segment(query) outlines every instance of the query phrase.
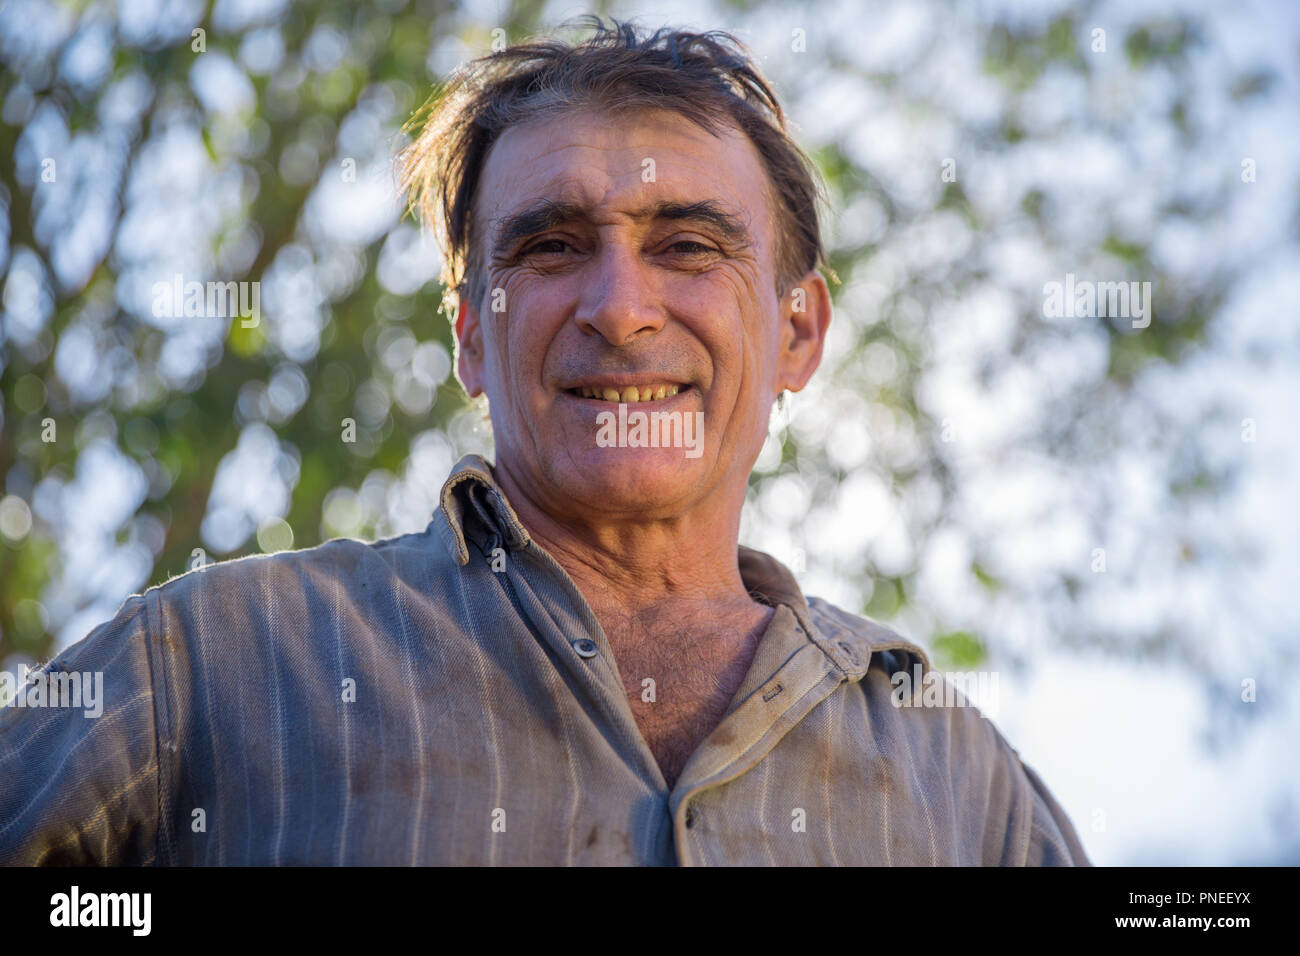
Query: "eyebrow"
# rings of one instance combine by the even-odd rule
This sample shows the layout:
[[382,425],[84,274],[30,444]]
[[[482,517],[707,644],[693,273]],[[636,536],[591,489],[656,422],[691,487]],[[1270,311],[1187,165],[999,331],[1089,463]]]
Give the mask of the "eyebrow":
[[[529,236],[566,223],[591,220],[589,208],[579,202],[542,199],[518,212],[495,220],[493,252],[498,255],[516,242]],[[744,221],[715,200],[707,199],[693,202],[663,201],[632,212],[631,218],[641,220],[650,219],[674,221],[696,222],[712,226],[731,244],[744,247],[753,246],[753,239]]]

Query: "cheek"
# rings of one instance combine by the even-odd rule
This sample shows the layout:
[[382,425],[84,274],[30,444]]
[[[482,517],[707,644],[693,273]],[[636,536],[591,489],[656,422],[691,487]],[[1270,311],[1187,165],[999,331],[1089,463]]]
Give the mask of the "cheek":
[[528,345],[520,339],[527,329],[526,323],[514,321],[516,317],[527,313],[526,297],[518,280],[508,276],[494,275],[489,278],[488,292],[484,304],[486,318],[492,330],[492,352],[500,364],[498,371],[508,376],[517,366],[519,359],[527,355]]
[[[549,288],[525,276],[497,277],[495,287],[502,290],[505,311],[489,314],[494,339],[492,351],[498,379],[511,394],[514,404],[526,404],[543,381],[542,371],[551,347],[563,324],[563,296],[558,289]],[[492,297],[489,292],[488,305],[490,310]]]
[[739,272],[724,273],[710,301],[717,302],[717,309],[706,313],[726,317],[726,321],[717,323],[712,331],[718,363],[737,378],[736,389],[742,394],[761,390],[765,383],[772,378],[771,357],[775,348],[775,312],[761,296],[759,283]]

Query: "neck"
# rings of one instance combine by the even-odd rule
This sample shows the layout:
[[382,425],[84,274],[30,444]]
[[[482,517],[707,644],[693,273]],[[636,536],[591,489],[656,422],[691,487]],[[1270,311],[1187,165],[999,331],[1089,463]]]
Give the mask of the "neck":
[[553,556],[574,581],[600,619],[602,609],[616,610],[621,615],[639,616],[686,611],[693,607],[712,607],[718,611],[750,609],[757,603],[750,598],[738,569],[737,554],[740,515],[744,489],[715,500],[701,501],[684,513],[667,518],[626,515],[556,514],[536,501],[526,490],[528,483],[516,481],[508,465],[497,466],[496,479],[530,535]]

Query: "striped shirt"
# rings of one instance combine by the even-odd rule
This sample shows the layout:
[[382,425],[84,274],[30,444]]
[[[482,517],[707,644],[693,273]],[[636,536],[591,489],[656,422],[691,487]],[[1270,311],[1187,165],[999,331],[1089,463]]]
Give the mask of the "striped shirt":
[[727,713],[669,788],[635,721],[606,636],[573,581],[522,525],[481,457],[467,455],[451,473],[426,530],[374,542],[338,538],[316,547],[217,563],[129,597],[115,615],[33,675],[103,673],[102,714],[66,707],[0,707],[0,864],[199,864],[1088,865],[1067,814],[987,719],[970,706],[898,707],[890,675],[931,667],[924,651],[881,625],[802,594],[790,572],[767,555],[741,546],[737,558],[746,587],[776,609]]

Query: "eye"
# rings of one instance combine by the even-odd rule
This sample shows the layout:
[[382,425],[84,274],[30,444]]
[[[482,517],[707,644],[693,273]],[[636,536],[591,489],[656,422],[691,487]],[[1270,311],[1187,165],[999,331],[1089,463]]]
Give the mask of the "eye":
[[717,250],[703,243],[692,240],[681,240],[669,246],[669,250],[680,250],[683,254],[695,256],[710,254]]
[[572,248],[568,242],[559,238],[552,237],[538,241],[522,250],[521,255],[560,254],[566,250]]

